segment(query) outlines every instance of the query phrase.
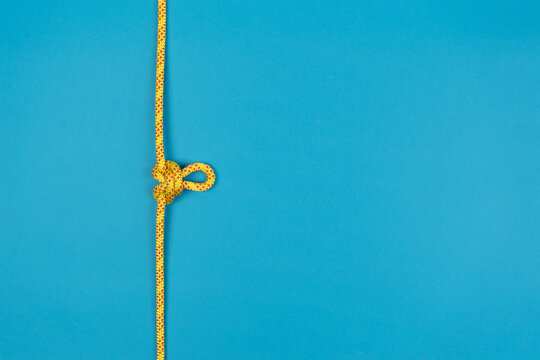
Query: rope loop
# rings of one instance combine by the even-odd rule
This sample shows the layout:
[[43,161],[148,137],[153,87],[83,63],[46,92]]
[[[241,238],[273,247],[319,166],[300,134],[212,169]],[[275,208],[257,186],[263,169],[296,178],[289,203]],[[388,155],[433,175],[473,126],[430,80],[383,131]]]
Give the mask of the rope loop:
[[206,181],[202,183],[195,182],[189,181],[183,181],[183,187],[188,190],[195,191],[207,191],[212,187],[215,182],[215,174],[213,169],[209,165],[202,163],[194,163],[187,166],[182,169],[182,177],[184,178],[193,173],[199,171],[203,172],[206,176]]

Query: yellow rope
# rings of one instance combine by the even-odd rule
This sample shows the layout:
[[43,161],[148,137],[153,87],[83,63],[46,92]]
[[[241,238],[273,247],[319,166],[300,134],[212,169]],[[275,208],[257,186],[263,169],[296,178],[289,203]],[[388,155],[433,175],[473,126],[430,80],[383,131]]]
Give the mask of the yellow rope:
[[[163,138],[163,101],[166,29],[166,0],[158,0],[158,25],[157,48],[156,77],[155,116],[156,164],[152,171],[154,178],[161,183],[153,189],[153,196],[157,201],[156,224],[156,324],[157,346],[157,360],[165,360],[164,323],[164,245],[164,226],[165,206],[173,201],[175,196],[179,195],[184,189],[196,191],[205,191],[211,188],[215,181],[215,174],[211,167],[202,163],[196,163],[189,165],[182,169],[174,161],[165,161]],[[208,179],[203,183],[184,181],[183,178],[196,171],[203,171]]]

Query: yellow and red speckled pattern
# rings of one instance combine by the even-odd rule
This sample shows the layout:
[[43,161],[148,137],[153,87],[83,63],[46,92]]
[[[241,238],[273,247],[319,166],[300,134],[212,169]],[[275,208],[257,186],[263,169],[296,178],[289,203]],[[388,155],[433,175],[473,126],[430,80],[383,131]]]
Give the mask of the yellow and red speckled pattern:
[[[158,0],[158,25],[157,48],[156,78],[155,114],[156,164],[152,171],[154,178],[161,183],[155,187],[153,193],[154,197],[157,201],[156,224],[156,323],[157,345],[157,360],[165,360],[164,323],[164,226],[165,207],[173,201],[175,196],[179,195],[184,189],[196,191],[205,191],[211,188],[215,181],[215,174],[211,167],[202,163],[196,163],[189,165],[182,169],[174,161],[165,161],[163,138],[163,100],[166,28],[166,0]],[[184,181],[183,178],[196,171],[203,171],[208,179],[203,184],[190,181]]]

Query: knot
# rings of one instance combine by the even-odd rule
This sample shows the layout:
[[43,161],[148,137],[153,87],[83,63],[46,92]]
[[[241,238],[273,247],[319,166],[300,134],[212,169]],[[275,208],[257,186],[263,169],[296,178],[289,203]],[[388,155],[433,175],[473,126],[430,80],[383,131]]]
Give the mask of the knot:
[[[203,163],[197,163],[191,164],[182,169],[178,164],[172,161],[166,161],[164,166],[155,165],[152,171],[153,177],[161,183],[155,187],[153,191],[153,196],[158,202],[162,201],[169,205],[174,199],[174,197],[180,194],[185,189],[195,191],[205,191],[211,188],[215,181],[215,175],[213,169],[209,166]],[[183,178],[197,171],[204,172],[207,178],[205,182],[200,183],[189,181],[184,181]]]

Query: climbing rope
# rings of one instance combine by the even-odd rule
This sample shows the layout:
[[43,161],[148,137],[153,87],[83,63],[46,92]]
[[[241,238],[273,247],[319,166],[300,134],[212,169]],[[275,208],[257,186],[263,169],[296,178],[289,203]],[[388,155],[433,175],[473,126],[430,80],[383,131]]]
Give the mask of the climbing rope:
[[[158,25],[157,48],[156,77],[155,116],[156,164],[152,171],[153,177],[161,183],[153,189],[153,196],[157,201],[156,224],[156,325],[157,347],[157,360],[165,360],[164,323],[164,225],[165,207],[173,201],[175,196],[179,195],[184,189],[196,191],[205,191],[211,188],[215,181],[215,174],[211,167],[202,163],[196,163],[189,165],[182,169],[174,161],[165,161],[163,138],[163,101],[164,79],[165,51],[166,25],[166,0],[158,0]],[[202,171],[208,179],[203,183],[199,183],[182,180],[188,175],[197,171]]]

